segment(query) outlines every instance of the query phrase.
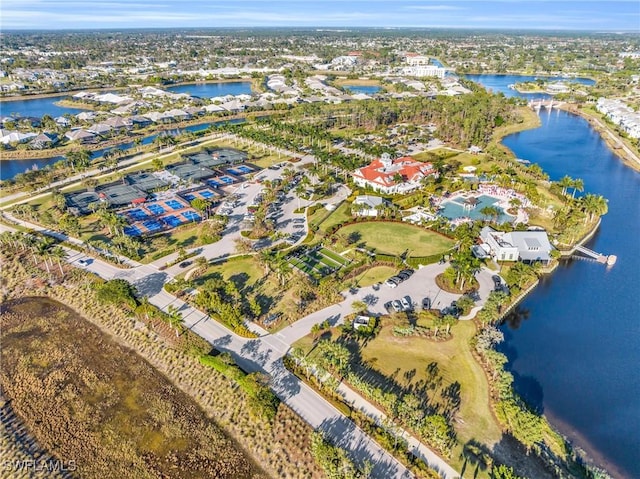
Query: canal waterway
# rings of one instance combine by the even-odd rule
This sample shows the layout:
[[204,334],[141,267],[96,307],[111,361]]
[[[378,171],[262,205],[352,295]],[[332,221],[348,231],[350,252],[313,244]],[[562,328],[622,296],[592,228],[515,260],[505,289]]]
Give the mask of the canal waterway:
[[[8,160],[0,162],[0,180],[12,179],[17,175],[31,169],[41,169],[54,164],[65,159],[62,155],[53,157],[33,159],[15,160]],[[220,121],[193,125],[178,129],[165,131],[144,137],[141,142],[142,146],[150,144],[156,139],[159,134],[169,134],[175,136],[185,132],[198,132],[207,129],[207,128],[225,123],[241,123],[245,121],[244,119],[233,119],[226,121]],[[91,152],[91,159],[99,158],[109,151],[118,150],[126,151],[135,147],[134,142],[128,142],[115,146],[97,150]]]
[[[503,326],[506,340],[502,347],[509,359],[509,366],[515,377],[515,389],[532,405],[544,413],[558,429],[616,477],[640,478],[640,376],[637,371],[640,360],[640,300],[638,294],[640,279],[640,173],[628,168],[608,148],[597,132],[582,118],[563,111],[541,111],[541,127],[508,136],[503,142],[516,156],[539,164],[555,181],[565,175],[583,179],[585,192],[600,194],[609,199],[609,213],[603,217],[598,233],[585,246],[599,252],[618,255],[618,262],[611,268],[589,261],[571,260],[564,262],[533,291]],[[523,80],[503,75],[499,84],[494,76],[487,76],[487,87],[513,95],[506,85]],[[483,76],[472,79],[485,84]]]

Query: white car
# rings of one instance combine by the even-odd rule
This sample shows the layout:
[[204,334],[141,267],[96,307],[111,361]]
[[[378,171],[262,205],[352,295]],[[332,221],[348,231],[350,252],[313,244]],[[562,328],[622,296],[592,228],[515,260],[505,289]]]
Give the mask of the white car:
[[90,264],[90,260],[88,259],[81,259],[77,262],[79,266],[88,266]]

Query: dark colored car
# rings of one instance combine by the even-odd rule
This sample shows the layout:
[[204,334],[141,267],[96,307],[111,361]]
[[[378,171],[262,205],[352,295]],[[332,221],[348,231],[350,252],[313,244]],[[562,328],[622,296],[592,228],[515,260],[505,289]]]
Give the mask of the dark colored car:
[[431,301],[429,297],[425,297],[422,301],[422,309],[425,310],[429,310],[431,307]]

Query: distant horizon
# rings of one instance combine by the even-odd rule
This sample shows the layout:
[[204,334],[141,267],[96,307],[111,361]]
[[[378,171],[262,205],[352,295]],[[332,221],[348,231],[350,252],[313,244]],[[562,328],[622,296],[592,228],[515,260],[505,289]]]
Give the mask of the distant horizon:
[[29,31],[221,28],[311,28],[340,29],[363,28],[404,29],[566,31],[584,32],[629,33],[640,32],[640,3],[636,0],[615,0],[603,2],[598,0],[492,0],[488,1],[466,0],[354,0],[347,2],[340,0],[273,0],[267,3],[261,0],[210,0],[177,2],[173,0],[97,0],[90,3],[83,0],[3,0],[0,9],[0,28],[4,31]]

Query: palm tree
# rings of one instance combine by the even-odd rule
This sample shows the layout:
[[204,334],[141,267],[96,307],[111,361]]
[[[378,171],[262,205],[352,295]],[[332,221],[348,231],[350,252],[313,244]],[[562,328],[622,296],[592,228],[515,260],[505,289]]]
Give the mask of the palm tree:
[[[588,220],[593,222],[594,216],[598,215],[602,215],[606,214],[608,210],[608,206],[607,201],[603,196],[599,195],[588,194],[581,198],[582,207],[583,211],[588,215]],[[587,222],[587,218],[585,218],[585,223]]]
[[576,178],[578,179],[573,180],[571,185],[572,191],[572,198],[575,198],[575,193],[576,191],[583,192],[584,190],[584,183],[582,179]]
[[60,246],[54,246],[51,250],[51,257],[57,259],[58,265],[62,276],[64,276],[64,271],[61,265],[61,260],[65,258],[66,258],[66,251]]
[[562,195],[566,196],[567,194],[567,189],[573,186],[574,181],[570,176],[566,175],[558,181],[558,185],[562,188]]
[[178,308],[173,305],[169,305],[167,309],[168,321],[171,328],[173,329],[175,328],[176,337],[180,336],[179,335],[178,331],[178,327],[182,324],[184,320],[183,317]]

